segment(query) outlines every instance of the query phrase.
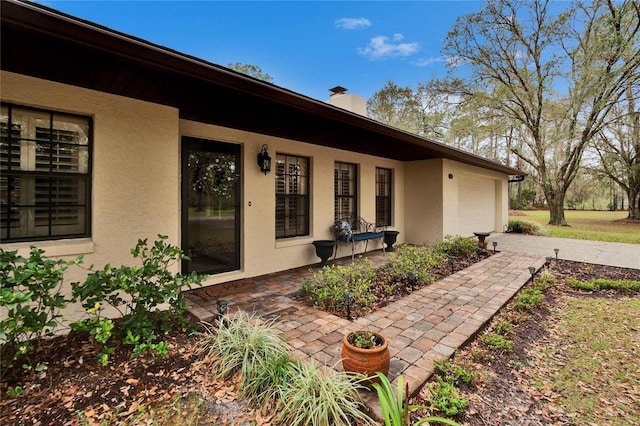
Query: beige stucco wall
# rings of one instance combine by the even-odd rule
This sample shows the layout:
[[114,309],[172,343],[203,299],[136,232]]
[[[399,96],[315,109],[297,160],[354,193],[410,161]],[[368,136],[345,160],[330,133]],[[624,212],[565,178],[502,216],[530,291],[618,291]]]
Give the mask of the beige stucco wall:
[[448,235],[458,235],[462,233],[459,224],[459,209],[466,207],[459,204],[459,182],[461,178],[492,180],[495,186],[495,231],[502,231],[506,225],[508,218],[508,175],[446,159],[436,159],[410,162],[405,164],[405,226],[406,232],[405,241],[416,244],[437,242]]
[[[444,159],[443,164],[444,194],[443,211],[443,236],[459,234],[458,215],[458,210],[466,207],[459,204],[458,189],[458,182],[460,178],[492,180],[495,186],[495,200],[494,204],[495,214],[495,226],[494,230],[499,232],[505,229],[508,219],[508,175],[496,172],[454,161]],[[453,179],[449,179],[449,174],[453,175]]]
[[[240,144],[244,170],[242,186],[242,228],[241,237],[242,253],[242,270],[210,276],[207,285],[289,269],[319,262],[311,241],[322,239],[333,239],[330,229],[334,214],[334,161],[354,163],[358,165],[359,181],[359,215],[372,222],[375,217],[375,167],[392,168],[394,185],[393,216],[393,228],[400,231],[398,242],[403,241],[404,227],[404,194],[402,187],[405,180],[403,163],[391,160],[333,149],[305,143],[185,120],[180,120],[180,135]],[[309,157],[311,166],[311,220],[309,236],[275,240],[275,181],[273,171],[266,176],[260,172],[255,159],[263,144],[267,144],[272,159],[278,152]],[[351,253],[348,247],[341,246],[337,256],[345,256]],[[370,242],[368,250],[380,248],[380,244]],[[357,249],[362,250],[365,244],[361,243]]]
[[[402,162],[179,119],[179,111],[173,108],[1,71],[1,96],[4,102],[90,116],[93,120],[92,236],[84,239],[38,242],[48,255],[70,258],[83,254],[86,263],[100,267],[106,263],[117,265],[132,262],[129,252],[139,238],[154,239],[157,234],[166,234],[172,244],[179,245],[181,240],[180,165],[181,136],[187,136],[239,144],[242,152],[241,270],[209,277],[208,285],[275,272],[319,262],[311,241],[334,238],[330,233],[334,211],[334,161],[358,164],[358,213],[369,222],[375,220],[375,167],[393,169],[393,229],[400,231],[398,242],[420,243],[438,241],[446,234],[455,234],[458,204],[456,176],[465,175],[496,179],[496,229],[502,229],[507,220],[507,176],[456,162],[442,159],[410,162]],[[275,184],[273,172],[266,176],[257,169],[256,158],[262,144],[267,144],[273,159],[277,152],[305,156],[311,158],[311,223],[309,236],[279,240],[275,240]],[[1,244],[3,248],[27,251],[30,243]],[[70,280],[83,279],[84,271],[77,269],[67,275]],[[350,256],[350,247],[340,246],[339,256]],[[378,242],[370,242],[369,249],[381,248]]]
[[[139,238],[154,239],[158,233],[168,235],[170,243],[179,244],[179,152],[178,113],[176,109],[33,78],[1,71],[1,101],[20,105],[90,116],[93,120],[92,223],[92,238],[26,243],[2,244],[2,248],[9,250],[19,249],[25,255],[32,244],[45,250],[47,255],[71,259],[78,255],[84,255],[84,264],[100,267],[107,263],[118,265],[133,262],[129,252]],[[72,268],[66,275],[69,281],[83,279],[86,273],[82,269]]]

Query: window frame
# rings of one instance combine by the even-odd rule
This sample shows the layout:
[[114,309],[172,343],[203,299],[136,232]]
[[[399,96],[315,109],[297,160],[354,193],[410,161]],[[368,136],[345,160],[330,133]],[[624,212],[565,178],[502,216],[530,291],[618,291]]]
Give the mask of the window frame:
[[[0,226],[3,243],[47,241],[91,237],[92,209],[93,119],[89,116],[4,102],[0,102],[0,106],[7,118],[6,129],[2,123],[3,134],[0,149],[2,153],[2,168],[0,175],[7,178],[2,183],[0,198],[2,202],[2,222]],[[86,130],[86,144],[73,141],[74,132],[55,125],[61,123],[77,123]],[[25,129],[19,128],[19,134],[14,134],[14,114],[23,114],[30,122]],[[21,189],[25,187],[25,193],[19,196],[31,198],[32,202],[26,204],[12,196],[10,188],[17,184]],[[39,126],[36,121],[46,119],[48,127]],[[71,168],[74,156],[77,156],[77,169]],[[12,226],[12,215],[17,216],[17,226]],[[17,162],[11,159],[16,151]],[[64,227],[78,227],[76,231]],[[11,236],[16,228],[18,236]],[[12,213],[14,208],[18,213]]]
[[[344,219],[348,219],[352,221],[351,226],[357,230],[358,220],[358,198],[359,194],[358,187],[359,182],[358,169],[358,165],[354,163],[335,161],[334,166],[334,219],[336,222]],[[352,206],[347,215],[344,214],[344,204]],[[349,176],[345,179],[344,174],[345,170]],[[343,200],[349,200],[349,203],[341,203]]]
[[[392,206],[393,194],[393,170],[388,168],[376,167],[375,182],[376,189],[375,190],[376,226],[391,226],[393,222],[393,210]],[[380,219],[382,215],[382,221]]]
[[[280,240],[298,237],[305,237],[310,235],[310,200],[311,158],[306,156],[276,152],[275,169],[275,239]],[[299,168],[297,172],[286,170],[287,165],[297,164],[302,161],[306,162],[302,175]],[[297,206],[302,203],[302,211],[296,208],[292,209],[292,205]],[[279,223],[282,223],[282,229],[280,229]],[[282,164],[282,171],[279,169]],[[279,189],[279,184],[283,186]],[[294,226],[290,226],[293,221]]]

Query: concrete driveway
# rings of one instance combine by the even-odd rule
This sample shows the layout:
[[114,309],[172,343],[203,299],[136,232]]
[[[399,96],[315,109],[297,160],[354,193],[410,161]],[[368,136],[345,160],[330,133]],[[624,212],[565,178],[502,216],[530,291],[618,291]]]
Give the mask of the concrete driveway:
[[558,257],[561,259],[606,265],[636,269],[640,269],[640,244],[611,243],[607,242],[558,238],[554,237],[536,236],[512,233],[493,233],[487,238],[488,244],[488,249],[492,249],[492,242],[498,242],[497,251],[510,251],[531,254],[536,254],[555,257],[554,248],[559,248]]

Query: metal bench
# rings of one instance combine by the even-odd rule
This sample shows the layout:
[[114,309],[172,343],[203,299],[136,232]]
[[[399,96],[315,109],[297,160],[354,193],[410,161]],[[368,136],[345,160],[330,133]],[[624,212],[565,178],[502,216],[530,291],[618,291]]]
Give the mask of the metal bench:
[[[365,242],[364,253],[366,251],[369,240],[380,239],[383,251],[386,254],[383,240],[386,227],[381,227],[366,221],[363,218],[359,217],[354,219],[347,218],[336,221],[332,227],[332,231],[336,239],[337,243],[351,244],[352,254],[352,262],[355,257],[355,244],[361,241]],[[337,247],[334,256],[334,261],[337,255]]]

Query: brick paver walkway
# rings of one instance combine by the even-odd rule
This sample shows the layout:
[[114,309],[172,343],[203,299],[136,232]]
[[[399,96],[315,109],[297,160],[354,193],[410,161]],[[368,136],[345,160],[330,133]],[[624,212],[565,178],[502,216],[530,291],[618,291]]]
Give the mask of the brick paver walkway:
[[[295,355],[302,358],[311,357],[324,366],[341,371],[340,355],[343,335],[348,331],[366,327],[380,332],[389,339],[391,359],[389,376],[392,381],[403,374],[412,394],[418,391],[434,371],[433,361],[446,359],[458,348],[473,337],[494,314],[530,279],[529,265],[539,269],[544,265],[544,256],[500,252],[482,261],[419,290],[366,316],[350,321],[304,305],[290,298],[299,289],[302,278],[311,276],[313,272],[307,267],[244,280],[225,285],[223,299],[229,301],[230,311],[243,310],[265,318],[274,319],[276,327],[282,331],[282,336],[292,347]],[[191,306],[190,312],[203,321],[210,320],[217,314],[216,305],[221,289],[217,286],[188,292],[187,298]],[[369,256],[377,265],[386,261],[380,252]],[[374,403],[375,394],[365,395],[365,403]]]

